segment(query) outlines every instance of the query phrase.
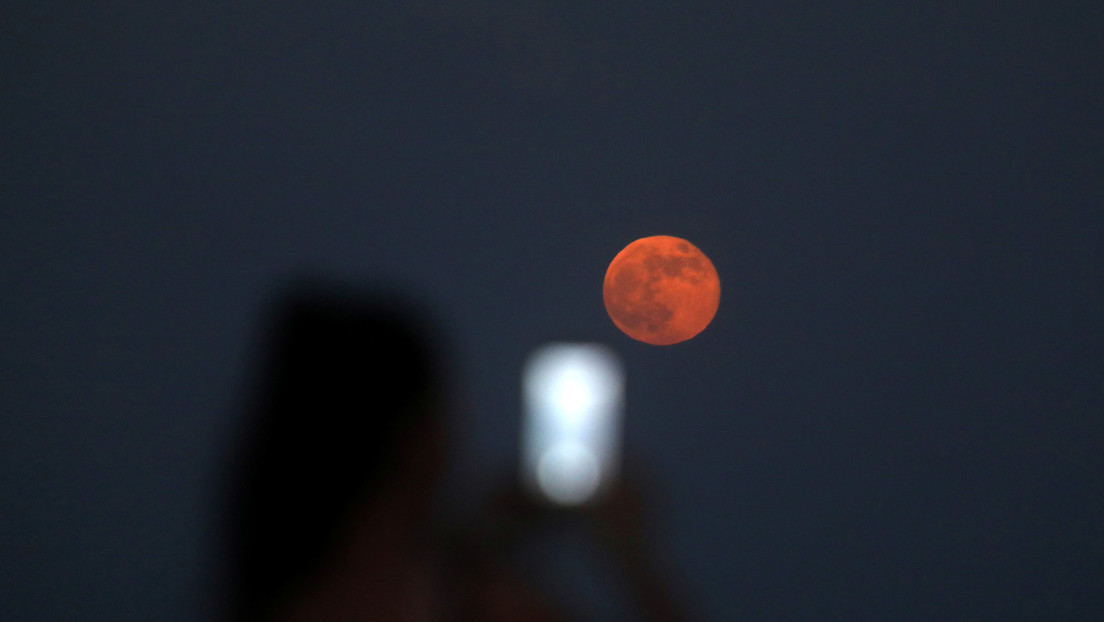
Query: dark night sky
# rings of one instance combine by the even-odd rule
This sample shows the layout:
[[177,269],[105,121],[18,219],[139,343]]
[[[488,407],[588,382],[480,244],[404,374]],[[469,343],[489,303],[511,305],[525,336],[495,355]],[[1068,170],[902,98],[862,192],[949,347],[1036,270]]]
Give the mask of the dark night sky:
[[[201,620],[211,566],[212,489],[229,442],[264,297],[282,275],[306,269],[409,287],[433,306],[454,339],[466,392],[459,464],[476,478],[504,469],[516,451],[520,365],[531,348],[549,339],[598,339],[620,350],[628,370],[627,442],[664,491],[662,544],[706,620],[1090,620],[1104,610],[1104,36],[1104,6],[1097,2],[829,3],[720,1],[604,3],[479,0],[387,2],[7,3],[0,13],[0,617],[6,620]],[[717,319],[698,339],[665,349],[636,344],[618,333],[601,306],[601,279],[609,259],[629,241],[653,233],[685,236],[711,256],[725,287]]]

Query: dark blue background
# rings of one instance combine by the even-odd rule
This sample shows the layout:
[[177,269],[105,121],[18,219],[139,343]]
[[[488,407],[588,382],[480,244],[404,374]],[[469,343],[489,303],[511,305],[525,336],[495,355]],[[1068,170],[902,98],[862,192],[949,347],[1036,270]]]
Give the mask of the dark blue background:
[[[262,303],[278,278],[303,269],[408,286],[435,307],[454,339],[465,390],[458,472],[475,480],[505,469],[516,453],[519,369],[529,349],[548,339],[599,339],[619,349],[628,369],[627,443],[651,471],[666,500],[656,509],[672,567],[707,620],[1090,620],[1104,608],[1104,9],[1099,2],[579,2],[422,0],[406,2],[7,3],[0,16],[0,616],[8,620],[196,620],[209,618],[213,492],[233,433]],[[655,233],[685,236],[711,256],[725,288],[716,321],[697,340],[665,349],[630,342],[606,318],[599,289],[606,264],[630,240]]]

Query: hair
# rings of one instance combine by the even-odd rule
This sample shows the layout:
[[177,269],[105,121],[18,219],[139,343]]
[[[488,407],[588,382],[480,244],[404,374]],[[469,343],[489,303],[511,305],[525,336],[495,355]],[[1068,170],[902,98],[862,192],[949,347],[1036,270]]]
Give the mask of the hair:
[[388,472],[395,468],[397,446],[402,434],[433,415],[440,373],[429,344],[409,308],[345,288],[313,283],[297,285],[278,297],[257,393],[249,409],[246,436],[230,498],[230,613],[232,620],[266,620],[321,567],[352,512],[378,493]]

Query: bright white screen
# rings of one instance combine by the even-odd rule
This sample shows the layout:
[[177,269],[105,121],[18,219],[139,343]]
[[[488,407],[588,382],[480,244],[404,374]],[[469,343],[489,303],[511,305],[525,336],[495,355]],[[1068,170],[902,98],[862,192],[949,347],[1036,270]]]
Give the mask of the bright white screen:
[[523,427],[523,471],[526,483],[552,502],[564,505],[574,505],[586,502],[614,475],[619,451],[624,379],[621,364],[616,354],[605,345],[584,343],[553,343],[538,348],[527,360],[523,374],[523,396],[525,412]]

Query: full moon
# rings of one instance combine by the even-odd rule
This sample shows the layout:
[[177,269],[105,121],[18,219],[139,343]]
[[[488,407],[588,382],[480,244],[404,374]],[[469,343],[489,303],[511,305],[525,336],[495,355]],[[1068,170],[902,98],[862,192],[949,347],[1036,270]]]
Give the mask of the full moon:
[[606,309],[614,324],[631,338],[653,345],[670,345],[691,339],[707,327],[718,309],[720,297],[720,284],[716,270],[706,255],[688,241],[677,237],[660,235],[638,239],[627,246],[614,257],[606,272],[603,287],[603,296]]

